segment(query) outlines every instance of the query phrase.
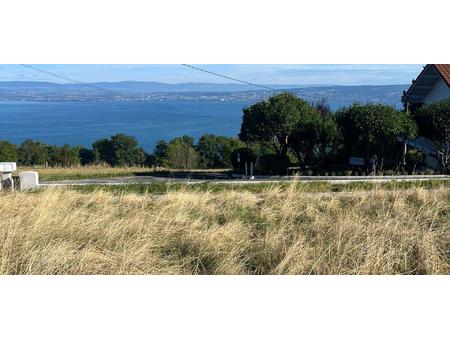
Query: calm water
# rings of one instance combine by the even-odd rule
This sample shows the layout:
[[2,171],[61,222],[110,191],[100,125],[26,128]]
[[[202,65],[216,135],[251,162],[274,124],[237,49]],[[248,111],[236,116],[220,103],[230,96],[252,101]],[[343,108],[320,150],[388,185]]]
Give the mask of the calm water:
[[185,134],[197,138],[205,133],[212,133],[217,135],[236,136],[239,132],[242,116],[242,108],[247,104],[242,102],[200,102],[173,101],[169,102],[0,102],[0,140],[7,140],[15,143],[19,143],[28,138],[42,141],[49,144],[63,145],[64,144],[90,146],[96,140],[102,137],[108,137],[119,132],[135,136],[146,151],[151,151],[156,141],[160,139],[168,140]]

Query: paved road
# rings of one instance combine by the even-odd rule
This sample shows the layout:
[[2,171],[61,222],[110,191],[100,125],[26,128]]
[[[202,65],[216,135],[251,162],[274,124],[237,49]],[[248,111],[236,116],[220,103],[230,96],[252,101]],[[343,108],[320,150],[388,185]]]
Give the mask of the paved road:
[[58,186],[102,185],[118,185],[141,184],[150,184],[160,182],[166,182],[196,184],[209,182],[220,184],[247,184],[270,183],[285,182],[294,181],[303,183],[312,182],[326,182],[334,184],[342,184],[354,182],[383,183],[397,181],[397,182],[414,181],[441,180],[450,180],[450,175],[436,175],[432,176],[428,175],[410,175],[408,176],[364,176],[354,177],[346,176],[312,176],[290,177],[256,177],[253,180],[236,178],[230,179],[225,176],[209,177],[202,178],[200,177],[179,177],[157,176],[137,176],[121,177],[99,178],[71,180],[43,182],[39,185],[43,187]]

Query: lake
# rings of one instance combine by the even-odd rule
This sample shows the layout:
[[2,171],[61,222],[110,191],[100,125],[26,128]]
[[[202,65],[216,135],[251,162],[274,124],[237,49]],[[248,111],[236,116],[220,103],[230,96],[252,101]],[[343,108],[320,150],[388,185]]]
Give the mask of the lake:
[[242,102],[205,102],[183,101],[147,102],[11,102],[1,101],[0,106],[0,140],[6,140],[17,144],[29,138],[51,144],[61,145],[66,144],[90,147],[94,141],[102,137],[108,137],[117,133],[123,133],[136,137],[140,144],[148,153],[152,150],[156,141],[160,139],[168,140],[185,134],[197,138],[206,133],[229,136],[238,136],[242,119],[242,108],[248,103]]

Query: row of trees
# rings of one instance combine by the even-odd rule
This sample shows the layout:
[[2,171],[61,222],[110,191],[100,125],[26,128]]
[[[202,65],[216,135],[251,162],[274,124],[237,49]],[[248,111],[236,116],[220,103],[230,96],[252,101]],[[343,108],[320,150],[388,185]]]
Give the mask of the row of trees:
[[260,102],[244,109],[244,114],[240,137],[244,141],[257,143],[268,151],[271,157],[275,157],[275,163],[279,163],[283,168],[272,168],[280,171],[291,163],[298,163],[302,169],[308,168],[328,167],[333,164],[347,165],[349,156],[358,156],[367,159],[376,156],[383,161],[386,157],[390,160],[396,160],[399,151],[398,140],[406,141],[415,137],[417,128],[413,119],[408,113],[397,110],[393,107],[379,104],[353,105],[334,113],[323,103],[313,106],[292,94],[284,93],[270,98],[266,101]]
[[207,134],[202,136],[196,144],[192,137],[184,136],[167,141],[157,141],[152,154],[148,154],[140,147],[135,137],[119,134],[93,142],[92,149],[66,146],[59,147],[28,140],[17,146],[6,141],[0,142],[0,161],[16,161],[23,165],[35,165],[66,166],[106,163],[112,166],[158,166],[182,169],[201,168],[222,168],[239,167],[244,162],[255,162],[256,168],[259,172],[284,174],[288,166],[297,165],[303,170],[323,170],[349,167],[349,157],[363,157],[368,164],[375,157],[378,169],[403,169],[418,165],[421,161],[421,154],[414,150],[406,151],[407,142],[419,136],[427,137],[436,145],[438,158],[443,172],[449,170],[450,148],[450,100],[422,107],[410,113],[383,104],[356,104],[332,113],[324,102],[312,105],[290,93],[283,93],[245,108],[239,138],[226,137]]
[[80,163],[80,153],[81,147],[73,147],[66,145],[59,147],[52,145],[47,145],[41,142],[30,140],[26,140],[19,146],[6,141],[0,141],[0,162],[19,162],[19,164],[27,166],[41,165],[58,166],[72,166]]
[[410,113],[382,104],[355,104],[332,113],[324,103],[313,106],[292,94],[284,93],[255,104],[245,109],[239,138],[248,143],[257,143],[260,147],[259,153],[262,162],[267,162],[267,158],[271,159],[271,170],[283,173],[286,166],[296,162],[302,168],[324,168],[348,166],[349,157],[362,157],[368,163],[375,158],[379,169],[403,169],[407,166],[418,165],[422,157],[417,155],[417,150],[407,151],[407,142],[419,136],[426,137],[435,143],[443,172],[448,170],[450,153],[449,149],[450,133],[450,100],[428,105]]
[[6,141],[0,141],[0,161],[13,161],[25,166],[55,166],[66,167],[79,165],[100,164],[105,163],[114,167],[133,166],[157,166],[181,169],[200,168],[231,168],[231,153],[237,148],[246,146],[243,142],[236,138],[206,134],[202,136],[196,144],[192,137],[184,136],[176,138],[168,142],[161,140],[157,142],[152,154],[148,154],[139,146],[135,137],[122,134],[118,134],[108,138],[103,138],[94,142],[91,149],[66,145],[60,147],[31,140],[26,140],[18,146]]

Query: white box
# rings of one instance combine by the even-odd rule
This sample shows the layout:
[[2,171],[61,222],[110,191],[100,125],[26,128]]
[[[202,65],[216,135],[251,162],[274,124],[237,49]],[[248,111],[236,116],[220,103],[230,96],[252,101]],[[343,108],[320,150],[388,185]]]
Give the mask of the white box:
[[0,173],[10,173],[16,170],[17,169],[16,164],[15,162],[0,162]]
[[21,191],[33,189],[38,187],[39,185],[39,177],[37,172],[31,171],[26,171],[24,172],[20,172],[19,175],[19,179],[20,185],[19,190]]

